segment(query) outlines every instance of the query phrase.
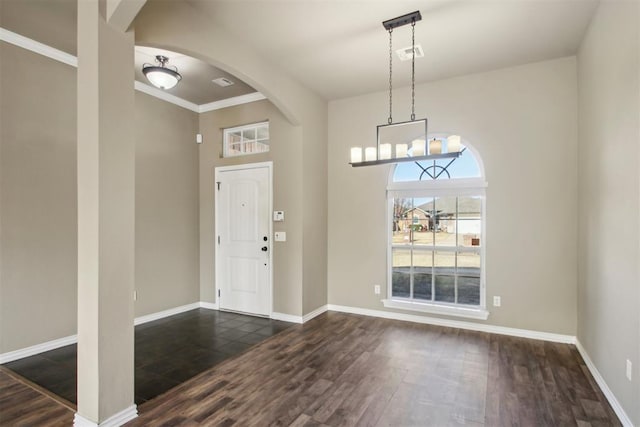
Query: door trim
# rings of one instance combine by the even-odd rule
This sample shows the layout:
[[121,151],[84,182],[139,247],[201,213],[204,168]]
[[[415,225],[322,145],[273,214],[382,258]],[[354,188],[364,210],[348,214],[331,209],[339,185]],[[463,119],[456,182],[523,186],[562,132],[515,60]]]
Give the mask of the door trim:
[[269,317],[273,317],[273,243],[273,222],[271,217],[273,210],[273,161],[268,162],[250,163],[238,165],[214,167],[214,180],[213,184],[214,198],[214,235],[212,236],[214,252],[214,270],[215,268],[214,280],[215,304],[220,308],[219,287],[219,254],[217,240],[219,234],[218,215],[218,198],[217,183],[219,179],[219,173],[229,171],[245,170],[252,169],[267,168],[268,174],[268,186],[269,190],[268,205],[268,229],[269,239],[267,243],[269,254],[268,296],[269,300]]

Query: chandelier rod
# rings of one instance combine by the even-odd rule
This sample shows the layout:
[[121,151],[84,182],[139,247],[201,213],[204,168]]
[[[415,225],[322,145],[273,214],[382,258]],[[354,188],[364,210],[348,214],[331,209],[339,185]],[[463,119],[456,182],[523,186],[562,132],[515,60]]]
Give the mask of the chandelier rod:
[[392,115],[392,34],[393,28],[388,28],[389,38],[389,111],[388,124],[393,124]]

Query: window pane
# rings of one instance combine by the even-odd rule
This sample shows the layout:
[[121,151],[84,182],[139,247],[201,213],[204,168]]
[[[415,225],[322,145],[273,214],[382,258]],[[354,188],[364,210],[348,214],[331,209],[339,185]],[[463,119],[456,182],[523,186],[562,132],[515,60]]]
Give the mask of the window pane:
[[251,128],[243,130],[243,137],[247,140],[251,141],[255,141],[256,139],[256,129],[254,128]]
[[455,302],[455,263],[456,253],[454,252],[442,251],[437,251],[434,255],[435,292],[435,301],[451,302]]
[[394,172],[394,182],[399,182],[416,181],[420,180],[421,175],[423,180],[432,180],[423,170],[419,165],[413,162],[398,163]]
[[400,198],[394,199],[393,212],[392,235],[392,244],[411,244],[411,232],[410,234],[411,220],[410,218],[412,206],[412,199]]
[[269,128],[268,124],[260,126],[257,130],[257,139],[260,140],[269,139]]
[[456,246],[456,221],[457,197],[442,197],[436,199],[433,208],[433,212],[434,220],[433,227],[435,227],[435,244],[438,246]]
[[433,241],[432,220],[431,222],[432,213],[424,207],[433,206],[433,198],[413,198],[413,204],[414,208],[411,212],[411,223],[412,241],[414,245],[429,246],[433,246]]
[[482,199],[479,197],[460,197],[458,204],[458,222],[459,244],[466,247],[481,247],[481,221]]
[[[225,157],[266,152],[269,151],[269,123],[262,123],[260,124],[249,125],[236,128],[229,128],[224,131],[224,148],[223,152]],[[258,135],[262,138],[257,140]]]
[[463,304],[480,305],[480,279],[481,259],[479,253],[458,253],[457,256],[458,269],[457,267],[458,281],[458,303]]
[[255,142],[254,144],[255,148],[254,147],[254,152],[259,152],[257,153],[264,152],[268,152],[269,150],[269,142],[268,140],[264,140],[264,141]]
[[439,276],[435,275],[435,300],[437,301],[455,303],[455,276]]
[[229,133],[229,142],[233,144],[233,143],[237,143],[242,141],[242,139],[241,132],[239,131],[235,132],[233,132]]
[[392,296],[408,298],[410,297],[410,282],[411,260],[411,249],[392,249]]
[[435,267],[434,274],[439,275],[455,275],[455,261],[456,253],[452,251],[436,251],[434,258],[434,265]]
[[413,255],[414,271],[414,298],[422,300],[431,300],[432,296],[432,275],[433,255],[433,251],[421,251],[415,250]]

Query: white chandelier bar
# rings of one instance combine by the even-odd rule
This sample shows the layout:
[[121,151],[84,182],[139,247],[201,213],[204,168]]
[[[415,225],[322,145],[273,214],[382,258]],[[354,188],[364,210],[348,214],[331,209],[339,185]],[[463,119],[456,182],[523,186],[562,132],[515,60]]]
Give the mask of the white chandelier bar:
[[363,148],[356,146],[351,148],[351,152],[350,165],[354,167],[394,163],[434,160],[459,157],[461,153],[461,138],[457,135],[452,135],[447,138],[432,138],[427,146],[425,139],[414,139],[411,144],[401,143],[396,144],[384,143],[379,144],[377,148],[372,146]]

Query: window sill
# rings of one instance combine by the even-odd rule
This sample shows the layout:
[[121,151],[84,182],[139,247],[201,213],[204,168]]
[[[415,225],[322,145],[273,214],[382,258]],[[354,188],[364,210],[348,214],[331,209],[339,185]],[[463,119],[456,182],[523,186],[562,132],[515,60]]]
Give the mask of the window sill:
[[480,308],[470,308],[446,306],[442,305],[407,301],[403,301],[388,299],[384,299],[382,302],[384,307],[429,313],[435,314],[452,316],[476,319],[487,320],[489,313],[487,310]]

